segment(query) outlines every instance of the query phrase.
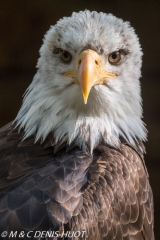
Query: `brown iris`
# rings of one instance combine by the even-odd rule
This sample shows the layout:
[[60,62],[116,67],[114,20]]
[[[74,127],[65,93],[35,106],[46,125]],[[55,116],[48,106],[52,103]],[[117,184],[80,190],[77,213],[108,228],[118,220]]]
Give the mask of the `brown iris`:
[[116,52],[112,52],[109,56],[108,59],[110,63],[114,65],[118,64],[121,60],[121,55],[122,55],[120,51],[114,51]]
[[60,59],[65,63],[67,63],[71,62],[72,58],[71,54],[67,51],[63,50],[62,50],[60,55]]

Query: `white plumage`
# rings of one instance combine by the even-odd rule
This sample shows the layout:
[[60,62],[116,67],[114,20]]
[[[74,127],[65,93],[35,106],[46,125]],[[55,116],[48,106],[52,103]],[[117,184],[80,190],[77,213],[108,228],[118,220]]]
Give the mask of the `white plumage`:
[[[128,22],[124,22],[110,14],[85,11],[83,12],[73,13],[71,17],[60,20],[55,26],[51,27],[45,36],[43,45],[40,50],[40,58],[37,65],[38,71],[32,83],[28,89],[21,109],[16,119],[17,123],[21,128],[25,128],[25,138],[36,133],[36,140],[40,139],[44,140],[50,132],[54,132],[54,136],[57,142],[63,139],[69,143],[75,140],[80,147],[86,148],[86,142],[90,141],[90,146],[91,150],[102,141],[118,146],[120,136],[126,139],[127,142],[134,145],[137,139],[142,140],[146,140],[146,130],[142,121],[142,104],[139,79],[141,75],[141,61],[142,53],[138,38],[133,29]],[[115,79],[109,78],[105,78],[105,85],[96,85],[92,88],[85,106],[82,94],[79,84],[72,84],[74,78],[61,75],[66,71],[70,71],[77,68],[77,59],[82,50],[87,48],[95,50],[100,54],[104,69],[117,75]],[[68,65],[61,62],[53,52],[55,47],[68,51],[72,56],[72,60]],[[122,48],[127,53],[123,55],[121,62],[117,65],[110,64],[108,60],[108,55]]]

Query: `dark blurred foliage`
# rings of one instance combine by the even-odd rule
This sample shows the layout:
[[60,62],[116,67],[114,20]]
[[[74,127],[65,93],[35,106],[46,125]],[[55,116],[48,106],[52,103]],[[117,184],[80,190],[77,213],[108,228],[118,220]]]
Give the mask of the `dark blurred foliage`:
[[144,54],[143,59],[142,76],[141,80],[144,112],[144,121],[149,132],[148,137],[148,141],[145,145],[148,153],[145,155],[146,163],[149,172],[151,185],[154,193],[155,211],[155,225],[156,239],[160,239],[160,233],[158,228],[160,220],[160,209],[159,205],[160,197],[160,145],[160,128],[159,124],[160,116],[160,103],[159,99],[160,83],[160,71],[159,67],[160,63],[160,1],[153,0],[91,0],[70,0],[66,1],[62,0],[36,0],[32,1],[24,0],[1,0],[0,3],[0,127],[14,119],[21,105],[22,99],[22,95],[27,87],[30,83],[36,71],[35,66],[39,56],[38,52],[41,45],[43,36],[50,26],[55,24],[58,19],[64,16],[70,16],[73,11],[78,11],[87,9],[111,13],[127,21],[130,21],[132,26],[135,28],[140,40]]

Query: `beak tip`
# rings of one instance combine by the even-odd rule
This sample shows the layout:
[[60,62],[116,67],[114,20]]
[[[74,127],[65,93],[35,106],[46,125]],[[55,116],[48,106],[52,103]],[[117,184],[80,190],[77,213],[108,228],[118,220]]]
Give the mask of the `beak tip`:
[[87,102],[87,99],[84,99],[84,103],[86,106]]
[[85,104],[87,104],[88,97],[87,97],[83,95],[84,103]]

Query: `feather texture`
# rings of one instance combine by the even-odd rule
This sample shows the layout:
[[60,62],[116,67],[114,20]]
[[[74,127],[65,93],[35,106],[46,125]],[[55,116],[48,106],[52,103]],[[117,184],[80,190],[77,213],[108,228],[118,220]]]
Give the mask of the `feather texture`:
[[148,180],[148,176],[143,163],[142,158],[134,149],[127,145],[121,144],[121,149],[116,149],[108,145],[100,145],[95,148],[92,156],[88,153],[80,150],[76,145],[66,153],[66,148],[62,148],[55,155],[53,142],[49,136],[43,143],[34,143],[34,136],[22,142],[23,132],[18,133],[17,129],[14,129],[12,124],[9,124],[0,130],[0,138],[1,142],[0,149],[0,170],[2,174],[0,184],[0,231],[5,231],[8,225],[8,231],[14,230],[25,231],[48,230],[59,231],[62,227],[71,231],[86,231],[85,236],[81,239],[92,240],[90,239],[100,240],[107,239],[111,240],[116,239],[153,240],[153,205],[152,192]]

